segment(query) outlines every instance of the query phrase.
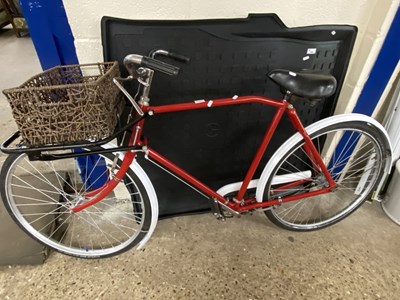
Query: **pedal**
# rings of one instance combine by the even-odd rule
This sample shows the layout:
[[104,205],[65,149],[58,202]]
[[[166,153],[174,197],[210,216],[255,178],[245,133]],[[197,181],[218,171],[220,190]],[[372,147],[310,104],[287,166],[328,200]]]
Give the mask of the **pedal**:
[[233,218],[234,216],[231,212],[223,210],[222,209],[222,213],[225,218]]
[[213,215],[218,219],[216,220],[225,221],[225,217],[223,211],[222,211],[218,201],[215,199],[210,199],[211,208]]
[[214,212],[214,216],[215,216],[217,220],[222,221],[224,222],[226,219],[223,215],[215,213]]
[[225,221],[226,218],[231,218],[235,216],[238,217],[240,217],[240,213],[235,211],[228,207],[220,203],[218,200],[214,199],[210,199],[211,205],[211,209],[213,214],[218,220]]

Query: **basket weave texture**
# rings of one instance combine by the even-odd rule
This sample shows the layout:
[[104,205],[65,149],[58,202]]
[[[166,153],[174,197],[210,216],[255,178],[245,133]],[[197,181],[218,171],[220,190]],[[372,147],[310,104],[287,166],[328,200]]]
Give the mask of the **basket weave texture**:
[[9,89],[3,91],[11,106],[13,116],[17,124],[24,142],[30,145],[69,144],[84,141],[94,141],[102,139],[112,134],[115,128],[117,120],[117,111],[121,106],[121,98],[117,97],[119,90],[112,82],[113,77],[119,76],[118,62],[60,66],[48,70],[33,77],[17,88]]

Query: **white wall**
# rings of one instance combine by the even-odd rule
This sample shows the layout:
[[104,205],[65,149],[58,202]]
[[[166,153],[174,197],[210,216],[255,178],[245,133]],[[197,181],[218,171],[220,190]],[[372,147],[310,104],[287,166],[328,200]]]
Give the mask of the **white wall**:
[[80,63],[102,61],[102,49],[100,35],[100,20],[103,15],[131,19],[197,19],[246,17],[250,13],[276,13],[288,27],[325,24],[345,24],[356,25],[359,30],[348,72],[337,107],[337,113],[351,111],[368,76],[371,68],[399,4],[400,0],[271,0],[265,1],[249,0],[245,1],[237,0],[146,0],[119,0],[115,1],[103,0],[66,0],[64,4],[74,37],[78,56]]

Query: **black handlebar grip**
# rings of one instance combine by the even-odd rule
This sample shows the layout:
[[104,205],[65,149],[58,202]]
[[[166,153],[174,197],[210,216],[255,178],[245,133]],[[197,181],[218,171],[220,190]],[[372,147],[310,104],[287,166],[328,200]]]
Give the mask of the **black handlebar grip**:
[[185,63],[190,61],[190,58],[184,55],[172,52],[168,52],[168,55],[167,56],[182,62],[186,62]]
[[141,63],[142,66],[162,72],[168,75],[174,76],[178,75],[180,68],[166,63],[152,58],[143,56]]

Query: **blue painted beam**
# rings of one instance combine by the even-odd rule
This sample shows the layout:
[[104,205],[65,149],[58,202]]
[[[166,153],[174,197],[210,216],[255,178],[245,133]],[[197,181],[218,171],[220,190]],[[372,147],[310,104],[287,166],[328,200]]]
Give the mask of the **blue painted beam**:
[[375,109],[399,61],[400,57],[400,8],[399,8],[392,23],[381,49],[376,61],[372,69],[369,77],[364,86],[359,98],[353,111],[355,113],[360,113],[371,116]]
[[20,5],[28,25],[30,34],[43,69],[47,69],[58,65],[73,64],[77,64],[78,61],[74,44],[74,38],[70,28],[63,4],[62,0],[20,0]]
[[[359,113],[371,116],[375,109],[400,59],[400,9],[398,9],[381,49],[376,61],[372,69],[369,77],[364,86],[359,98],[353,111],[355,113]],[[351,153],[355,148],[357,143],[348,143],[348,141],[351,136],[350,134],[343,136],[337,147],[337,153],[342,153],[347,144],[353,145],[354,146],[347,149],[348,153]],[[332,172],[337,173],[341,171],[344,167],[334,168]],[[332,170],[332,161],[328,168]]]
[[[28,25],[30,34],[42,67],[45,70],[58,65],[63,65],[78,64],[78,61],[74,44],[74,38],[70,28],[63,4],[62,0],[20,0],[20,5]],[[81,172],[82,181],[88,189],[96,189],[101,187],[108,179],[107,170],[105,166],[105,160],[98,156],[91,156],[83,158],[77,159]],[[81,152],[83,149],[74,149],[75,152]]]
[[400,9],[398,9],[382,47],[368,79],[365,85],[354,109],[353,112],[365,114],[371,116],[395,69],[400,59]]

